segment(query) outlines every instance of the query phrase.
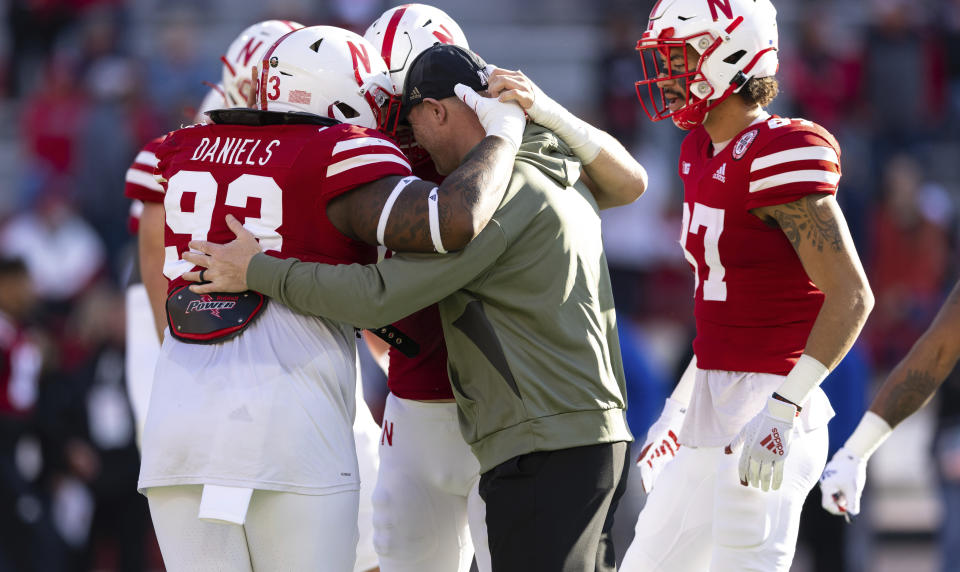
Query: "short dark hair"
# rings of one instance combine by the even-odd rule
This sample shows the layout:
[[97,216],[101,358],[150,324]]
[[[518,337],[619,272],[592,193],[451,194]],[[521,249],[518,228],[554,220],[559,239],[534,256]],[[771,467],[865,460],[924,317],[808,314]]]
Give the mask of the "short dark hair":
[[779,92],[779,85],[776,77],[755,78],[750,79],[738,93],[748,104],[757,104],[763,107],[767,107],[777,96]]
[[24,260],[19,257],[0,256],[0,277],[19,274],[26,274],[28,270]]

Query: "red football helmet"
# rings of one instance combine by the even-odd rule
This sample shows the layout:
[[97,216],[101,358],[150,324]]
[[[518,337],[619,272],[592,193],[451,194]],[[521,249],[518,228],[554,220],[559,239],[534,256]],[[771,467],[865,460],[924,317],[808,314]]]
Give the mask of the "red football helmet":
[[[652,10],[648,27],[637,44],[644,70],[644,79],[636,83],[637,94],[644,109],[653,122],[670,117],[681,129],[692,129],[704,122],[708,112],[732,94],[740,90],[750,78],[774,76],[778,67],[778,33],[775,8],[769,0],[659,0]],[[695,65],[687,55],[691,53],[697,56]]]

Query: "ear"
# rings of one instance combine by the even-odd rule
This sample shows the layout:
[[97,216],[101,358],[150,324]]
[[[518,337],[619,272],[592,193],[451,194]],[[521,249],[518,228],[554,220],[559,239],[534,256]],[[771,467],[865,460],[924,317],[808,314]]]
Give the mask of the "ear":
[[439,100],[432,98],[424,98],[420,105],[424,105],[429,117],[438,124],[442,124],[446,122],[448,118],[448,111],[444,105]]

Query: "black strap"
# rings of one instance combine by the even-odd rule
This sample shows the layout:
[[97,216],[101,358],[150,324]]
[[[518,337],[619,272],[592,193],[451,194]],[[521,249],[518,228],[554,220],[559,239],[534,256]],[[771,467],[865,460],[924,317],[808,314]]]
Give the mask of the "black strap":
[[295,125],[300,124],[317,125],[329,127],[340,124],[338,120],[313,114],[301,112],[287,112],[267,111],[243,108],[234,108],[230,109],[212,110],[205,113],[217,124],[225,124],[251,126],[282,125]]
[[412,358],[418,355],[420,349],[418,343],[409,337],[393,325],[388,325],[382,327],[368,330],[380,338],[399,351],[408,358]]
[[801,410],[802,412],[802,407],[788,399],[776,392],[773,392],[772,397],[773,399],[787,403],[793,405],[797,408],[798,415]]

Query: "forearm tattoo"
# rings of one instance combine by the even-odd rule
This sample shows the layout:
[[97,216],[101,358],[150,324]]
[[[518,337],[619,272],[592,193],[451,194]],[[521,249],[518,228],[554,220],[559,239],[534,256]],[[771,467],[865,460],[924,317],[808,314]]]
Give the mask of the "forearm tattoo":
[[818,251],[823,252],[825,247],[835,252],[842,252],[843,244],[841,229],[828,205],[822,202],[823,195],[809,195],[796,201],[778,206],[774,209],[772,215],[794,248],[798,250],[805,239],[813,244]]
[[920,408],[932,395],[939,385],[939,381],[934,375],[927,371],[909,369],[905,374],[904,378],[893,384],[886,395],[878,396],[879,407],[877,413],[889,422],[891,426],[895,426]]
[[[497,183],[491,175],[503,167],[512,167],[514,161],[511,154],[502,152],[509,143],[502,139],[486,137],[467,154],[459,167],[444,182],[444,187],[454,190],[460,195],[460,205],[439,205],[442,222],[445,209],[459,209],[472,210],[481,200],[484,194],[492,190]],[[504,162],[503,166],[499,162]]]
[[[445,179],[441,187],[442,193],[437,205],[439,222],[442,229],[459,228],[456,221],[463,221],[465,216],[474,216],[483,210],[493,211],[499,203],[499,194],[496,198],[496,204],[482,203],[493,199],[492,194],[503,186],[510,176],[515,155],[509,150],[509,143],[499,138],[485,138],[468,153],[459,167]],[[404,192],[400,194],[390,213],[386,237],[389,246],[396,250],[406,250],[428,252],[433,248],[428,217],[426,197],[423,193]],[[363,228],[367,236],[372,236],[377,226],[380,214],[389,192],[381,189],[369,199],[362,210],[351,215],[357,223],[355,227]]]

